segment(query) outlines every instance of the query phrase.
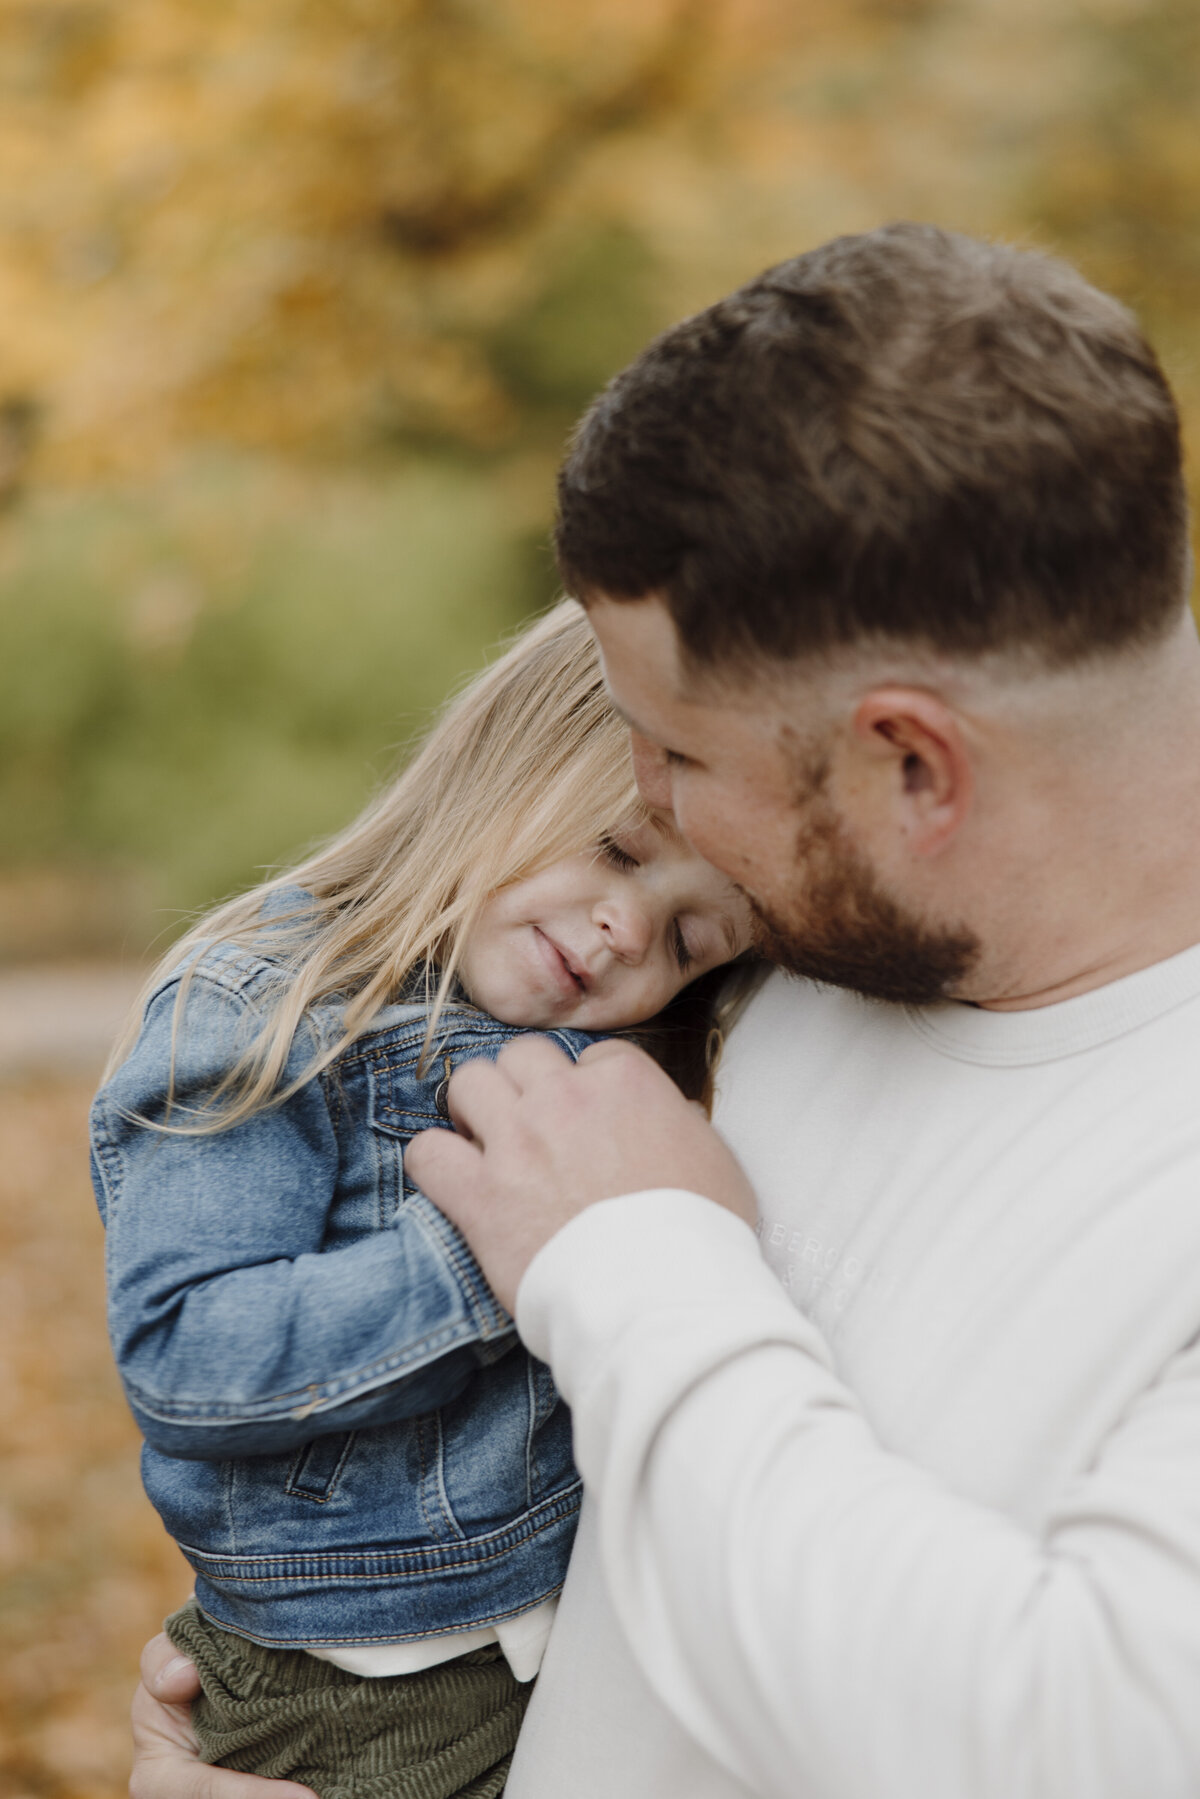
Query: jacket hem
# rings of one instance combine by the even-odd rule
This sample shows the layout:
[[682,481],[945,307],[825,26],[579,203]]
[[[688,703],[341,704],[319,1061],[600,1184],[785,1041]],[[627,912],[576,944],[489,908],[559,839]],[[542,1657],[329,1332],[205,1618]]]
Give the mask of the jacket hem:
[[468,1571],[503,1559],[580,1509],[583,1483],[577,1482],[499,1530],[446,1543],[416,1547],[364,1548],[254,1555],[219,1555],[179,1542],[180,1549],[195,1570],[217,1585],[236,1586],[282,1582],[390,1582]]
[[[511,1529],[464,1545],[467,1552],[483,1549],[484,1554],[431,1566],[429,1551],[389,1554],[296,1557],[292,1561],[326,1565],[304,1578],[273,1567],[272,1572],[227,1574],[209,1558],[184,1550],[196,1571],[196,1603],[215,1624],[269,1648],[300,1648],[411,1642],[489,1626],[526,1612],[561,1591],[576,1528],[582,1489],[577,1488],[540,1510],[532,1526],[524,1520],[517,1541]],[[230,1558],[256,1565],[285,1558]],[[402,1573],[390,1565],[403,1558],[409,1563]]]

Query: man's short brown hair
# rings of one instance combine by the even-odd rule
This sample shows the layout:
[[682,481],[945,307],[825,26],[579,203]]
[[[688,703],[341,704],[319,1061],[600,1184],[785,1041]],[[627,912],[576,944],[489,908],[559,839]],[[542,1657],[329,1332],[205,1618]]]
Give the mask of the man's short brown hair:
[[1029,648],[1054,665],[1157,637],[1180,615],[1187,579],[1187,518],[1177,413],[1161,368],[1130,314],[1061,261],[920,225],[898,224],[832,242],[780,265],[662,336],[607,387],[584,417],[560,476],[559,563],[568,589],[582,598],[665,596],[687,657],[698,665],[798,656],[877,635],[923,642],[953,654]]

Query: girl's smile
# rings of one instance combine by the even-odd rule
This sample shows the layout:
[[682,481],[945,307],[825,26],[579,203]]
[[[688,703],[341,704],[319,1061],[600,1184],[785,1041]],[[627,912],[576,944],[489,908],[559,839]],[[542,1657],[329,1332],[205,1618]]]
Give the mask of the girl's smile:
[[546,1029],[562,1024],[589,1030],[616,1029],[643,1022],[657,1014],[684,985],[749,947],[752,925],[746,900],[727,878],[700,859],[677,833],[668,815],[656,813],[605,839],[596,849],[559,861],[492,894],[466,938],[458,971],[472,1003],[506,1023]]
[[559,946],[536,924],[533,929],[535,947],[543,959],[553,979],[567,996],[574,997],[587,991],[591,981],[586,969],[573,963],[566,951]]

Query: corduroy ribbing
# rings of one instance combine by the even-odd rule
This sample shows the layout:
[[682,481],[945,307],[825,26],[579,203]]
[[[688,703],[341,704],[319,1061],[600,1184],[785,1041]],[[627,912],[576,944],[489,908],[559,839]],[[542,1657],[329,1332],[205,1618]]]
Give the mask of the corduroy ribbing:
[[196,1663],[203,1691],[191,1710],[205,1762],[309,1785],[324,1799],[500,1799],[531,1686],[516,1682],[496,1645],[410,1675],[364,1679],[298,1650],[269,1649],[217,1627],[191,1601],[166,1621],[165,1628],[174,1646]]

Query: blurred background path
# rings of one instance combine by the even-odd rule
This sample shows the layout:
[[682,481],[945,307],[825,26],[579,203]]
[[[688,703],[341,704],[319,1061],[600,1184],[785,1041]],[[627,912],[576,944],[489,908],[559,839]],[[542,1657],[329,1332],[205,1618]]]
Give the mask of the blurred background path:
[[44,965],[0,967],[0,1081],[36,1074],[89,1074],[100,1067],[144,976],[141,967],[120,964],[66,961]]

